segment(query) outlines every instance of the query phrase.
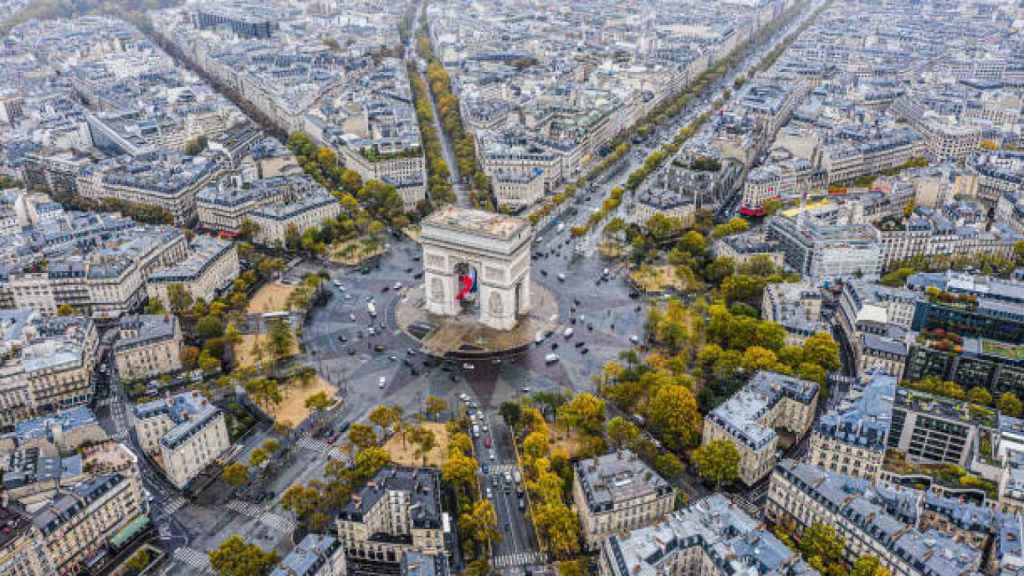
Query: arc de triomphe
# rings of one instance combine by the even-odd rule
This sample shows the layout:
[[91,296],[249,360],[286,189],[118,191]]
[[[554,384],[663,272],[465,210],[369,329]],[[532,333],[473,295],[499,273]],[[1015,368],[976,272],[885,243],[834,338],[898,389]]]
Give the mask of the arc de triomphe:
[[471,267],[475,270],[480,322],[488,327],[499,330],[511,330],[516,326],[518,317],[530,310],[530,252],[534,231],[528,220],[479,210],[460,208],[450,205],[435,211],[423,221],[420,236],[423,252],[426,310],[434,315],[457,316],[463,308],[457,297],[461,289],[458,268]]

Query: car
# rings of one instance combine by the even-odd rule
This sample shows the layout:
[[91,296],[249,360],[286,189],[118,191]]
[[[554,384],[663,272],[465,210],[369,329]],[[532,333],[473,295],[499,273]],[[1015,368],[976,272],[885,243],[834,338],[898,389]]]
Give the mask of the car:
[[589,349],[587,348],[583,348],[580,352],[581,355],[586,355],[589,351]]
[[412,260],[416,262],[419,262],[421,259],[421,257],[417,255],[418,256],[413,256]]
[[546,271],[547,270],[542,269],[540,271],[541,275],[546,277],[548,275]]
[[343,343],[347,342],[347,337],[343,335],[339,335],[337,340]]
[[419,279],[423,277],[423,272],[418,272],[414,275],[414,279]]
[[493,499],[493,493],[492,489],[489,485],[486,489],[486,498],[489,499]]
[[363,275],[367,275],[371,272],[370,271],[369,267],[365,266],[360,269],[360,273]]
[[387,293],[390,289],[390,287],[389,286],[385,286],[381,289],[381,293]]
[[385,351],[385,347],[382,344],[378,344],[374,346],[374,350],[379,353]]
[[372,336],[376,335],[376,331],[374,327],[370,326],[367,331],[370,336]]
[[577,342],[576,342],[574,346],[576,348],[580,348],[584,346],[585,344],[585,342],[581,341]]
[[465,393],[460,393],[458,396],[459,399],[464,402],[468,402],[471,398]]
[[484,444],[486,448],[491,448],[492,446],[492,441],[490,436],[488,436],[484,438]]
[[348,348],[347,351],[348,355],[352,356],[355,355],[355,350],[352,348]]
[[496,453],[494,449],[493,448],[489,450],[489,460],[493,462],[494,461],[496,460]]
[[405,269],[405,273],[409,273],[409,274],[413,273],[413,270],[415,270],[411,267]]
[[551,349],[554,350],[555,350],[559,347],[558,342],[552,342],[551,345]]
[[529,394],[530,392],[530,388],[528,387],[524,387],[520,389],[523,394]]
[[381,376],[379,377],[378,386],[381,390],[382,389],[386,386],[387,381],[385,376]]
[[356,317],[355,314],[351,313],[350,312],[349,317],[350,321],[356,321]]
[[397,361],[397,359],[398,359],[396,355],[390,355],[389,358],[390,361]]
[[403,359],[403,363],[405,366],[412,367],[413,365],[413,364],[408,358],[404,358],[406,359]]
[[407,354],[410,356],[412,356],[416,355],[416,350],[412,348],[407,349]]
[[475,369],[475,365],[467,362],[462,365],[463,370],[473,370]]
[[342,285],[339,283],[338,282],[337,286],[341,292],[347,292],[346,288]]
[[631,335],[629,338],[630,342],[635,345],[640,343],[640,339],[638,335]]
[[402,283],[400,282],[396,282],[393,287],[393,290],[397,290],[395,291],[401,290],[402,286]]

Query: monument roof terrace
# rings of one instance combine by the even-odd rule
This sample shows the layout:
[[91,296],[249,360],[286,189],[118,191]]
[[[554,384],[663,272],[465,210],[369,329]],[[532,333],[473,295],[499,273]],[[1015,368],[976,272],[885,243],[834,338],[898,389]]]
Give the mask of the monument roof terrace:
[[424,222],[424,230],[430,227],[435,227],[487,236],[503,240],[511,240],[520,232],[530,226],[527,220],[501,214],[472,209],[459,208],[455,206],[449,205],[432,213]]

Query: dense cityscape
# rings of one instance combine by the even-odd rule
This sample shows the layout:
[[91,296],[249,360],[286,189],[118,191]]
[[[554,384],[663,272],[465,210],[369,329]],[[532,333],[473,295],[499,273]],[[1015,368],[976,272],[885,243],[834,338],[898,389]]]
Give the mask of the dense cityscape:
[[300,576],[1019,576],[1024,570],[1024,5],[1021,0],[529,0],[75,0],[0,0],[0,576],[141,575]]

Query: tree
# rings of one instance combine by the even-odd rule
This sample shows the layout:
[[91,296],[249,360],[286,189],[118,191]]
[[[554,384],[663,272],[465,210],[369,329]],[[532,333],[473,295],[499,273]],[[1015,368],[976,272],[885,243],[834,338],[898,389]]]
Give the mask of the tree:
[[822,331],[807,338],[803,345],[803,357],[804,361],[812,363],[822,367],[827,371],[832,371],[836,370],[841,366],[840,361],[838,345],[830,334]]
[[501,534],[498,528],[497,514],[490,500],[482,499],[474,503],[471,509],[460,516],[460,528],[474,541],[480,545],[489,546],[493,543],[501,541]]
[[538,431],[539,432],[532,432],[526,436],[523,442],[523,454],[534,460],[545,456],[549,450],[549,441],[546,433]]
[[605,416],[604,412],[605,402],[590,393],[582,393],[575,396],[569,403],[562,406],[558,411],[558,418],[569,427],[579,429],[591,435],[599,434],[603,427]]
[[589,573],[589,564],[587,558],[583,557],[572,560],[568,560],[557,562],[558,576],[587,576]]
[[481,558],[472,561],[467,564],[462,576],[488,576],[491,572],[491,567],[487,558]]
[[401,421],[401,410],[397,406],[391,405],[378,405],[369,413],[369,420],[383,430],[386,436],[397,427]]
[[222,321],[218,317],[208,315],[200,318],[196,325],[196,333],[201,339],[205,340],[222,336],[225,329]]
[[382,468],[390,463],[390,456],[388,452],[382,448],[378,447],[371,447],[358,452],[355,458],[355,464],[353,471],[356,478],[364,482],[374,477]]
[[74,308],[70,305],[65,303],[60,305],[57,310],[58,316],[72,316],[75,312]]
[[325,391],[321,391],[308,397],[307,397],[304,404],[306,408],[315,412],[319,412],[327,409],[332,403],[330,399]]
[[724,439],[719,439],[706,443],[692,452],[692,459],[696,465],[701,476],[716,483],[716,490],[720,488],[721,482],[730,482],[738,478],[740,455],[732,441]]
[[270,322],[268,326],[268,337],[269,351],[276,362],[286,357],[292,353],[295,342],[295,337],[289,325],[284,320],[276,319]]
[[473,458],[464,454],[458,450],[450,450],[447,459],[442,466],[441,472],[443,480],[457,489],[467,493],[476,487],[476,473],[478,466],[478,462]]
[[667,478],[675,478],[682,474],[684,467],[680,459],[670,452],[660,452],[654,462],[654,466],[658,473]]
[[850,576],[891,576],[890,570],[881,564],[880,560],[876,557],[872,555],[864,555],[857,559],[850,572]]
[[975,386],[970,389],[967,394],[967,398],[972,402],[986,406],[991,404],[993,399],[991,393],[986,389],[979,386]]
[[236,488],[244,484],[249,481],[248,469],[243,463],[232,463],[225,467],[222,474],[224,481],[229,485]]
[[192,346],[182,346],[182,347],[179,353],[179,359],[183,367],[187,370],[194,369],[198,364],[200,352],[199,348]]
[[845,539],[837,533],[834,527],[826,524],[816,522],[803,531],[800,540],[799,549],[805,560],[822,574],[835,573],[837,564],[841,569],[842,557],[845,546]]
[[378,441],[377,434],[371,426],[360,423],[355,423],[350,426],[348,434],[348,438],[351,443],[360,450],[362,450],[376,445]]
[[550,549],[556,556],[565,557],[577,554],[580,550],[579,539],[580,528],[578,516],[562,502],[548,502],[539,506],[535,506],[533,515],[535,524],[547,543]]
[[444,412],[448,410],[448,403],[443,399],[433,395],[428,395],[425,401],[425,406],[424,410],[427,415],[432,418],[435,419]]
[[411,436],[413,444],[416,446],[416,453],[421,459],[425,467],[427,458],[432,449],[436,446],[436,437],[433,431],[420,427],[414,429]]
[[250,454],[249,460],[251,465],[258,467],[264,463],[268,459],[268,455],[264,449],[260,448],[255,448]]
[[248,544],[237,533],[222,542],[215,550],[208,552],[211,566],[221,576],[267,576],[279,560],[277,553],[272,550],[267,552],[255,544]]
[[652,426],[660,433],[662,441],[674,449],[679,449],[693,444],[699,436],[702,424],[696,401],[691,391],[684,386],[676,385],[666,385],[659,388],[647,407],[647,413]]
[[1013,392],[1005,392],[1000,397],[997,404],[997,408],[1006,415],[1014,417],[1019,417],[1021,414],[1023,406],[1021,401]]
[[234,323],[229,323],[224,332],[224,340],[233,346],[236,346],[243,341],[242,335]]
[[320,492],[314,486],[304,486],[298,483],[294,483],[281,495],[281,503],[282,507],[291,512],[300,518],[304,518],[319,508],[321,504]]
[[629,447],[640,437],[640,431],[633,423],[619,416],[617,416],[608,421],[607,428],[608,438],[616,448],[622,448]]
[[210,354],[208,350],[203,350],[200,354],[198,360],[198,366],[203,372],[208,374],[217,371],[221,365],[220,360]]
[[176,315],[181,315],[192,307],[193,303],[192,295],[180,284],[175,283],[168,286],[167,291],[167,298],[171,311]]
[[521,407],[518,403],[510,401],[504,401],[499,408],[499,412],[508,426],[514,430],[518,424],[521,414]]

